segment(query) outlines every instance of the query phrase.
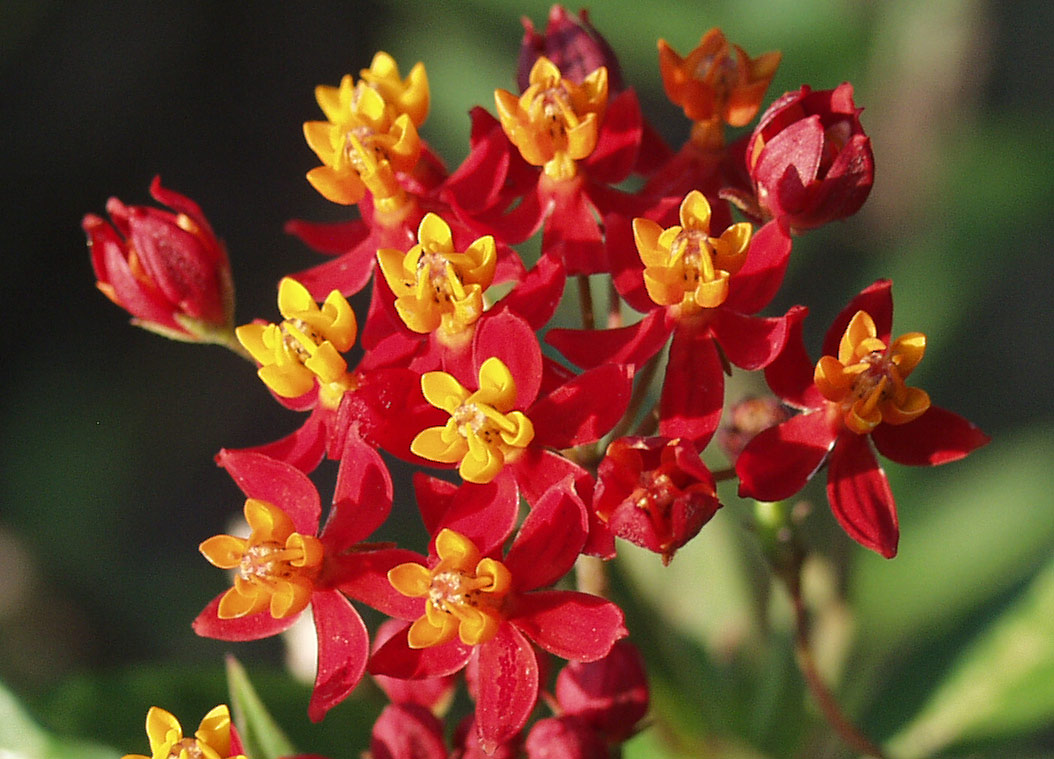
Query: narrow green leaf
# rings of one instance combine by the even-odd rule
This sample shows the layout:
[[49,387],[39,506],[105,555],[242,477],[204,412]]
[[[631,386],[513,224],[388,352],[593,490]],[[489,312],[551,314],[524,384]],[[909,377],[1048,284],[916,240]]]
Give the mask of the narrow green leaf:
[[115,759],[120,755],[116,750],[73,740],[67,740],[49,735],[34,722],[12,693],[4,687],[0,685],[0,756],[4,759]]
[[235,722],[244,745],[246,755],[252,759],[277,759],[294,755],[296,752],[289,740],[274,720],[253,687],[242,665],[232,655],[226,658],[226,667]]
[[892,754],[909,759],[931,755],[935,751],[967,741],[984,741],[1017,735],[1050,725],[1054,719],[1054,562],[1051,562],[996,622],[967,647],[917,717],[890,744]]

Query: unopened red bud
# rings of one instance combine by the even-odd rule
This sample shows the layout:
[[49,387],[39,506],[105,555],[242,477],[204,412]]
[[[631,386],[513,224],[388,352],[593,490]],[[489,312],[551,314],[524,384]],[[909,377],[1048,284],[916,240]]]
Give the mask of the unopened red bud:
[[528,759],[607,759],[610,755],[606,743],[587,723],[572,716],[539,720],[532,728],[526,739],[525,746]]
[[447,753],[443,738],[443,727],[441,722],[425,708],[415,704],[391,704],[385,708],[373,726],[371,738],[370,759],[447,759]]
[[617,642],[606,657],[593,662],[570,662],[558,675],[554,693],[564,714],[578,717],[611,742],[621,742],[636,732],[636,725],[644,716],[649,706],[649,693],[644,661],[638,649],[627,640]]
[[170,210],[141,206],[128,206],[112,197],[107,204],[110,222],[90,213],[85,216],[81,224],[87,235],[98,288],[113,301],[131,314],[136,325],[176,339],[198,342],[226,342],[233,329],[233,288],[227,254],[196,203],[176,192],[163,188],[156,176],[150,187],[151,196]]
[[540,56],[546,57],[558,67],[563,77],[579,85],[591,73],[601,67],[607,67],[609,92],[615,94],[623,90],[624,86],[617,57],[609,44],[591,24],[586,10],[580,10],[577,17],[571,15],[561,5],[553,5],[550,11],[545,33],[540,35],[529,18],[522,19],[525,31],[519,56],[517,83],[521,92],[528,88],[531,68]]
[[721,427],[716,435],[718,444],[731,461],[735,461],[743,449],[754,436],[766,429],[781,423],[790,417],[790,411],[774,397],[747,397],[732,406],[726,424]]
[[874,161],[870,141],[861,124],[851,85],[845,82],[833,90],[813,91],[807,86],[778,98],[762,116],[749,141],[746,152],[746,166],[753,182],[758,204],[763,214],[786,219],[793,230],[805,230],[851,215],[859,209],[870,193],[874,174]]

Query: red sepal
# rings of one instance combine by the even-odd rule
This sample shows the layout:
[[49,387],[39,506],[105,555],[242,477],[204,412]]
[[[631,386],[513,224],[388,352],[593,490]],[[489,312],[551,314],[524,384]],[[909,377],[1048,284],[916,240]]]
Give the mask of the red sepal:
[[599,597],[577,591],[541,590],[518,597],[514,615],[508,620],[543,649],[560,657],[575,661],[593,661],[607,655],[614,643],[628,634],[624,624],[624,614],[616,604]]
[[199,614],[191,624],[195,632],[200,636],[214,639],[240,642],[263,639],[280,633],[292,626],[300,615],[294,615],[277,619],[273,617],[266,611],[234,619],[222,619],[218,617],[218,608],[225,591],[214,598]]
[[989,436],[963,417],[939,407],[931,406],[925,413],[913,421],[903,425],[880,424],[870,435],[879,452],[884,456],[900,464],[919,466],[934,466],[958,460],[990,441]]
[[570,571],[586,540],[588,533],[587,515],[585,506],[569,479],[551,486],[533,507],[521,527],[504,561],[511,574],[517,591],[524,592],[552,585]]
[[475,718],[481,746],[486,753],[492,753],[498,745],[512,738],[525,724],[537,701],[539,684],[539,671],[536,656],[530,643],[512,625],[502,624],[494,638],[479,646],[479,679]]
[[841,435],[829,458],[827,491],[829,503],[836,518],[850,537],[865,547],[877,552],[887,559],[896,555],[899,536],[898,520],[892,493],[885,475],[875,458],[866,435],[858,435],[847,432]]
[[222,449],[216,457],[218,465],[226,469],[246,496],[269,503],[283,510],[291,519],[297,532],[307,535],[316,535],[321,511],[321,506],[317,490],[309,478],[293,466],[257,453],[245,453]]
[[768,428],[757,435],[749,442],[736,461],[736,473],[740,480],[739,495],[765,501],[775,501],[790,497],[801,490],[823,463],[837,438],[823,412],[799,414],[777,426]]
[[329,709],[342,701],[357,685],[362,678],[369,653],[369,642],[366,628],[358,613],[347,599],[337,591],[320,591],[312,594],[311,605],[318,636],[318,658],[316,679],[308,709],[309,718],[314,722],[320,721]]

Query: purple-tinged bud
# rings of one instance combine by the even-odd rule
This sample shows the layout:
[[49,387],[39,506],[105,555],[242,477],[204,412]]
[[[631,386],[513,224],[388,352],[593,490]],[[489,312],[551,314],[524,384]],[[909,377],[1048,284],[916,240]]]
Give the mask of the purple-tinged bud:
[[616,55],[609,44],[591,24],[586,10],[580,10],[577,17],[571,15],[561,5],[552,5],[544,35],[538,32],[530,19],[524,17],[522,21],[525,31],[519,56],[517,75],[517,83],[521,92],[525,91],[529,85],[529,73],[538,57],[545,56],[557,66],[563,77],[579,84],[591,73],[602,66],[607,68],[609,93],[616,94],[624,89],[620,68]]

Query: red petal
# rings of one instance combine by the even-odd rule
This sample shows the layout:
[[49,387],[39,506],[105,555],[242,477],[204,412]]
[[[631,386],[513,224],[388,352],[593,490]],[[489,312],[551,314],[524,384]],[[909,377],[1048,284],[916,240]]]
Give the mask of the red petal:
[[327,568],[327,580],[335,587],[352,598],[380,611],[393,618],[412,620],[423,614],[423,599],[404,596],[393,588],[387,577],[389,570],[400,564],[410,562],[423,564],[428,560],[415,552],[398,548],[383,548],[376,550],[362,550],[331,558],[331,566]]
[[317,467],[325,454],[328,435],[328,428],[320,414],[312,413],[299,428],[289,435],[271,443],[242,449],[228,449],[232,452],[243,453],[257,453],[288,463],[304,473],[310,473]]
[[472,540],[483,555],[494,555],[494,551],[499,551],[515,527],[519,514],[519,495],[514,478],[510,476],[500,476],[488,484],[463,483],[453,495],[445,512],[438,521],[433,536],[444,528],[449,528]]
[[152,180],[149,190],[152,197],[160,203],[179,213],[183,213],[192,218],[210,236],[215,236],[198,204],[189,198],[175,191],[162,186],[160,176],[156,175]]
[[584,193],[581,180],[570,180],[547,191],[554,204],[552,212],[546,217],[543,232],[542,255],[554,257],[563,262],[569,275],[598,273],[604,271],[607,262],[598,221],[592,204]]
[[771,213],[776,216],[799,210],[804,203],[805,187],[816,179],[823,151],[824,131],[819,115],[804,118],[785,127],[765,144],[752,173],[756,183],[767,191],[766,203]]
[[643,278],[644,265],[641,260],[634,240],[630,218],[620,214],[605,215],[607,267],[612,276],[612,280],[616,289],[631,307],[640,312],[645,313],[656,309],[656,305],[648,295]]
[[333,255],[343,254],[355,248],[370,236],[370,228],[360,219],[334,223],[318,223],[294,219],[286,222],[284,229],[285,233],[298,237],[304,243],[318,252]]
[[[523,319],[508,312],[502,312],[482,321],[477,330],[474,342],[474,368],[477,373],[485,360],[491,357],[498,357],[509,369],[516,384],[517,396],[515,408],[523,410],[529,408],[538,395],[542,374],[542,359],[540,347],[532,329]],[[478,375],[472,378],[473,388],[478,381]]]
[[348,430],[338,472],[332,506],[321,536],[331,550],[338,553],[363,540],[377,529],[386,519],[391,509],[393,494],[393,486],[387,467],[376,450],[362,440],[357,426],[351,426]]
[[558,656],[575,661],[593,661],[607,655],[614,643],[628,634],[624,626],[624,615],[621,609],[613,603],[599,597],[575,591],[549,590],[529,593],[518,598],[514,617],[510,617],[510,621],[542,648]]
[[523,592],[551,585],[570,571],[586,540],[588,533],[587,512],[582,500],[574,490],[572,480],[568,479],[550,487],[533,507],[523,523],[504,561],[512,576],[514,585],[518,591]]
[[781,286],[792,249],[791,238],[783,223],[772,219],[753,235],[743,267],[730,279],[729,293],[723,307],[747,314],[757,313],[771,301]]
[[808,312],[807,307],[795,306],[790,309],[784,317],[788,324],[787,335],[782,352],[765,367],[765,376],[767,383],[774,393],[790,405],[800,409],[812,409],[825,407],[825,401],[814,385],[814,363],[807,353],[802,336],[802,323]]
[[666,322],[664,309],[654,309],[640,321],[630,326],[612,329],[590,330],[564,329],[553,329],[546,333],[545,341],[554,347],[570,361],[580,367],[591,368],[606,363],[631,365],[638,369],[662,348],[671,333],[671,326]]
[[628,176],[636,162],[642,136],[642,118],[639,104],[635,91],[628,89],[609,102],[600,129],[596,147],[584,162],[591,178],[604,183],[613,184],[620,182]]
[[703,448],[718,427],[724,403],[724,371],[720,357],[708,330],[692,333],[685,329],[675,329],[671,344],[660,402],[659,435],[671,438],[687,438]]
[[885,475],[875,459],[867,436],[843,433],[830,456],[827,489],[829,503],[835,516],[849,536],[865,547],[877,552],[887,559],[896,555],[899,536],[898,522],[892,493]]
[[459,487],[454,483],[436,478],[421,472],[415,472],[413,476],[413,483],[417,505],[422,517],[427,532],[431,535],[437,534],[440,529],[440,522],[446,512],[450,509],[453,498]]
[[563,294],[567,276],[561,262],[551,257],[541,257],[535,265],[512,290],[497,304],[497,308],[504,308],[522,318],[534,329],[539,329],[549,322]]
[[267,502],[283,510],[292,520],[297,532],[312,536],[317,534],[321,508],[318,492],[314,485],[306,475],[291,465],[257,453],[246,453],[223,449],[216,456],[217,464],[226,469],[247,497]]
[[540,399],[526,413],[534,425],[538,444],[558,449],[568,448],[597,440],[616,424],[627,408],[632,390],[632,371],[630,367],[612,364],[605,364],[586,372]]
[[527,503],[532,506],[540,501],[549,487],[570,477],[574,482],[576,491],[587,501],[591,498],[593,479],[587,470],[556,452],[540,447],[529,447],[508,467],[503,472],[512,470],[520,490]]
[[787,316],[772,318],[748,316],[722,308],[711,324],[711,329],[731,363],[741,368],[753,371],[763,368],[773,362],[785,345],[791,321]]
[[965,418],[939,407],[931,406],[924,414],[912,422],[902,425],[880,424],[870,436],[881,454],[900,464],[920,466],[938,465],[961,459],[972,451],[988,443],[990,438]]
[[377,719],[372,728],[369,755],[372,759],[448,759],[443,734],[443,725],[428,709],[416,704],[389,704]]
[[444,644],[421,649],[412,649],[408,647],[406,631],[410,628],[408,623],[405,629],[395,634],[378,649],[369,660],[368,669],[371,674],[379,674],[404,679],[416,679],[424,677],[438,677],[452,674],[461,670],[467,663],[475,647],[466,646],[456,639]]
[[481,746],[486,753],[492,753],[497,746],[511,738],[524,726],[537,701],[539,682],[539,672],[535,654],[529,642],[509,624],[503,624],[494,638],[479,647],[479,690],[475,716]]
[[347,697],[361,680],[369,653],[369,642],[366,628],[361,618],[349,601],[336,591],[319,591],[312,595],[311,604],[318,637],[318,659],[316,679],[308,710],[310,720],[317,723],[324,717],[327,711]]
[[278,619],[265,612],[234,619],[220,619],[217,613],[220,601],[226,591],[213,598],[192,623],[193,629],[199,636],[228,641],[247,641],[265,638],[281,633],[293,625],[299,615],[294,615]]
[[347,296],[357,293],[365,288],[375,268],[377,244],[372,236],[334,259],[295,273],[290,276],[305,286],[315,300],[323,301],[331,291],[336,290]]
[[739,495],[765,501],[775,501],[790,497],[801,490],[822,464],[837,439],[822,411],[798,415],[781,424],[762,431],[749,442],[736,461],[736,471],[740,480]]
[[509,168],[511,144],[505,135],[498,120],[484,109],[477,106],[470,113],[472,123],[469,155],[445,183],[443,191],[444,198],[470,214],[492,207],[499,200]]
[[850,321],[857,311],[863,310],[869,314],[874,321],[880,340],[889,346],[893,314],[893,305],[891,293],[892,281],[884,279],[877,281],[860,292],[838,315],[828,330],[823,345],[823,355],[837,356],[840,341]]

